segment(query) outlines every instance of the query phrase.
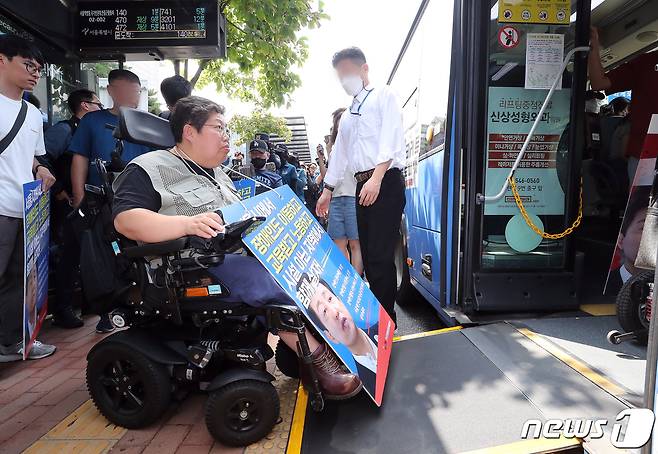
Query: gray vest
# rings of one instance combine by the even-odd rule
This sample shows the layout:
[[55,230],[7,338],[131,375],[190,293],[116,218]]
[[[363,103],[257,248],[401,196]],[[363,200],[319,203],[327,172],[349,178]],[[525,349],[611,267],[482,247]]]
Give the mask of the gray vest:
[[239,201],[239,197],[231,180],[220,167],[215,169],[215,178],[220,188],[204,176],[198,175],[193,172],[177,157],[165,150],[158,150],[141,155],[130,162],[137,165],[146,171],[154,188],[160,195],[162,205],[158,213],[165,215],[182,215],[191,216],[210,211],[215,211]]

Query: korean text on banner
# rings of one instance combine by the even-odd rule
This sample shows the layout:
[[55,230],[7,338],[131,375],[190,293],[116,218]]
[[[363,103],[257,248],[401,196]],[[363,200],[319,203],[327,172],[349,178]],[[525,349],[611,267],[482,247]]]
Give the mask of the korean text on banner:
[[499,0],[498,22],[503,23],[544,24],[569,25],[571,12],[571,0]]
[[[560,144],[565,143],[570,111],[570,90],[555,92],[515,173],[515,179],[522,201],[529,212],[538,215],[564,215],[564,194],[558,175],[559,163],[565,163],[566,149],[562,150]],[[488,102],[488,140],[485,188],[487,194],[496,194],[503,185],[516,159],[546,96],[546,91],[528,90],[518,87],[490,87]],[[515,215],[519,212],[510,188],[501,200],[485,203],[485,215]]]
[[234,182],[235,187],[241,200],[245,200],[254,196],[256,192],[256,182],[252,180],[244,178]]
[[395,325],[362,279],[354,270],[326,233],[287,185],[275,191],[269,191],[237,204],[221,209],[227,224],[251,216],[265,216],[266,220],[244,238],[244,243],[253,253],[307,317],[349,370],[359,376],[366,391],[377,405],[381,405],[390,356]]
[[23,360],[27,357],[47,312],[48,282],[49,228],[49,199],[48,192],[44,193],[41,188],[41,180],[23,184],[24,203],[23,208],[24,236],[24,285],[23,338]]

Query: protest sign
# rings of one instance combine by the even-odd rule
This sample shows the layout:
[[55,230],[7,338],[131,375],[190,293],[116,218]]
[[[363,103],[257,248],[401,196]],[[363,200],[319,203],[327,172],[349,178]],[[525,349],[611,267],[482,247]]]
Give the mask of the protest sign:
[[635,264],[649,203],[650,194],[657,166],[658,148],[658,114],[654,114],[651,119],[633,181],[616,245],[605,286],[604,294],[616,294],[629,279],[644,270],[636,268]]
[[241,200],[245,200],[254,196],[256,192],[256,182],[252,180],[244,178],[237,181],[234,181],[234,185],[236,189]]
[[368,287],[315,219],[288,186],[284,186],[222,209],[224,218],[228,224],[250,216],[265,216],[266,220],[245,236],[244,243],[294,301],[351,372],[357,374],[364,384],[364,388],[377,405],[381,405],[390,355],[395,325]]
[[41,180],[23,184],[24,202],[23,206],[24,240],[24,290],[23,333],[23,359],[26,359],[47,312],[49,237],[49,200],[48,193],[43,192],[41,186]]

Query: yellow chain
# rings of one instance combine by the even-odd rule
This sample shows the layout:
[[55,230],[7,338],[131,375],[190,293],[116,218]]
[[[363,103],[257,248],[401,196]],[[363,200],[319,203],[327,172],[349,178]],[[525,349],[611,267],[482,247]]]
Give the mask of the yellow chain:
[[560,239],[572,233],[581,224],[583,212],[583,198],[582,177],[580,182],[579,205],[578,214],[573,224],[561,233],[553,234],[547,233],[539,229],[530,218],[524,206],[517,189],[513,175],[508,179],[517,207],[519,208],[520,212],[526,223],[532,230],[543,238],[548,239]]

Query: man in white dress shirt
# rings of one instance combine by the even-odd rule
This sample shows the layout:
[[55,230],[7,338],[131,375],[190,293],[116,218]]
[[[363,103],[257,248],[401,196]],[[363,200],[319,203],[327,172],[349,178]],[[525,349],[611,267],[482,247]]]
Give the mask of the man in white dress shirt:
[[362,50],[353,47],[339,51],[333,57],[332,63],[344,89],[353,99],[351,106],[342,115],[339,126],[338,135],[332,151],[332,161],[324,180],[325,188],[316,208],[318,215],[326,217],[334,187],[341,181],[346,169],[350,169],[357,181],[356,193],[357,201],[357,222],[366,277],[374,294],[391,317],[396,322],[394,306],[397,288],[394,256],[405,200],[403,171],[406,159],[401,109],[394,94],[388,86],[374,87],[370,85],[368,77],[369,68]]

